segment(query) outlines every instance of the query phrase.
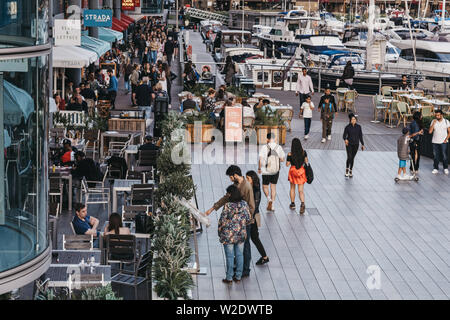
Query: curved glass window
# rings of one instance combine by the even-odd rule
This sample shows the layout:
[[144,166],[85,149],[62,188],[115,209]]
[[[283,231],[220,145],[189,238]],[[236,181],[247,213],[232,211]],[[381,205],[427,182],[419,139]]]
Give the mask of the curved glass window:
[[49,0],[0,0],[0,48],[5,47],[22,47],[46,44],[48,41],[48,6]]
[[9,60],[0,60],[0,147],[2,151],[0,157],[0,272],[19,266],[33,259],[43,252],[48,247],[47,230],[47,180],[48,172],[46,136],[48,136],[45,116],[48,112],[48,55],[38,57]]

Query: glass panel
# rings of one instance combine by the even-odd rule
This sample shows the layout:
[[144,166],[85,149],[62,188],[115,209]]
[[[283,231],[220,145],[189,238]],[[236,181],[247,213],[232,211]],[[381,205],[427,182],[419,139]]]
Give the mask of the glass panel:
[[44,44],[48,42],[48,0],[0,0],[0,46],[20,47]]
[[34,258],[41,253],[48,247],[47,234],[47,181],[48,171],[46,138],[48,134],[44,116],[48,113],[48,56],[37,57],[16,60],[8,65],[8,70],[0,64],[0,76],[0,102],[0,148],[5,151],[0,154],[0,165],[3,164],[0,176],[2,184],[0,189],[0,272],[20,265]]

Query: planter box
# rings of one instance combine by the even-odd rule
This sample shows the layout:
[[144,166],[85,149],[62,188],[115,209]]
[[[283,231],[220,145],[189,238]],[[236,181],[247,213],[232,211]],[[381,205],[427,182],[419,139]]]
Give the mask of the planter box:
[[[424,133],[422,139],[421,147],[420,152],[421,155],[432,159],[434,158],[433,153],[432,137],[433,135],[428,133],[428,129],[424,129]],[[448,147],[447,146],[447,151],[448,155],[447,156],[449,160],[450,158],[450,148]]]
[[280,126],[257,125],[256,125],[255,128],[257,136],[257,143],[260,144],[265,144],[267,141],[267,134],[271,132],[275,134],[275,139],[278,144],[283,145],[285,144],[286,140],[286,128],[284,125]]
[[190,143],[210,143],[212,140],[213,131],[214,127],[212,124],[203,124],[201,128],[201,133],[200,130],[194,130],[194,124],[186,124],[186,129],[189,134],[186,134],[186,141]]

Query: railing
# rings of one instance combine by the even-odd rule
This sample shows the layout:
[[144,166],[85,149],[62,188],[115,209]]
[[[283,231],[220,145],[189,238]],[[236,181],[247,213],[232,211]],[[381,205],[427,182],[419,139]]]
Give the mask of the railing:
[[85,126],[87,118],[86,114],[82,111],[60,111],[56,113],[55,113],[53,117],[54,123],[54,127],[66,127],[68,126],[81,127]]
[[221,14],[219,14],[212,12],[201,10],[193,8],[186,8],[185,14],[189,15],[195,18],[209,20],[216,20],[223,23],[224,24],[228,25],[229,21],[229,17]]

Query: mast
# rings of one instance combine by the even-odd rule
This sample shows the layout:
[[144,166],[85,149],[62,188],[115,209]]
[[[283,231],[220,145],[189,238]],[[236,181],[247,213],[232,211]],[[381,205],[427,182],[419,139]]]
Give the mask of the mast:
[[366,44],[366,70],[371,71],[372,69],[372,62],[371,60],[372,54],[368,53],[372,50],[371,46],[373,45],[373,31],[374,27],[375,9],[375,0],[370,0],[369,3],[368,16],[368,20],[367,24],[368,28],[368,32]]
[[407,0],[405,0],[405,13],[408,20],[408,25],[411,41],[411,43],[413,51],[414,60],[413,67],[413,73],[417,72],[416,71],[416,49],[415,42],[413,38],[411,26],[410,16],[409,13],[409,9],[408,5]]

